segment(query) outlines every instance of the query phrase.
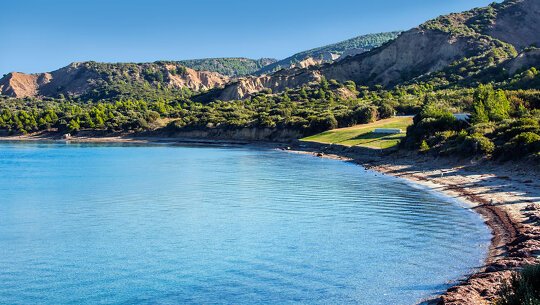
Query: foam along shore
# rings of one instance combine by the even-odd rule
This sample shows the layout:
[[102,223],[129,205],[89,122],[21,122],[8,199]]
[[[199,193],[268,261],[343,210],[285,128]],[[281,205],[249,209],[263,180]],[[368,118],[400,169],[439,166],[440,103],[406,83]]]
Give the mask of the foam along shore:
[[481,214],[492,231],[493,236],[488,256],[485,261],[485,265],[439,297],[425,302],[423,304],[489,304],[497,298],[501,286],[510,278],[512,271],[525,265],[540,263],[540,169],[529,164],[513,163],[502,164],[484,160],[473,161],[444,158],[434,158],[409,152],[396,152],[390,153],[359,147],[350,147],[312,143],[304,143],[285,149],[297,153],[301,153],[353,162],[361,165],[366,169],[405,179],[466,203],[473,210]]

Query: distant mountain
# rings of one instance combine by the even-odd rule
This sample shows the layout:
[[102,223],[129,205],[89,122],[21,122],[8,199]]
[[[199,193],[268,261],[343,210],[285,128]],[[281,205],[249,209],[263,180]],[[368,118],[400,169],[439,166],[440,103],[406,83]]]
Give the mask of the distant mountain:
[[256,74],[265,74],[274,72],[283,69],[288,69],[296,67],[303,68],[313,65],[332,62],[336,60],[342,59],[348,56],[352,56],[366,52],[382,45],[387,42],[396,38],[401,33],[396,31],[397,32],[391,32],[363,35],[345,41],[321,47],[298,53],[285,59],[267,65],[261,68]]
[[216,72],[230,77],[250,75],[271,64],[272,64],[278,61],[276,59],[266,58],[257,59],[239,58],[210,58],[204,59],[183,60],[176,62],[190,68],[200,71],[205,71]]
[[[540,67],[537,52],[529,51],[540,45],[540,0],[508,0],[503,2],[465,12],[442,16],[401,34],[398,38],[378,48],[318,68],[294,69],[269,76],[244,78],[226,87],[217,98],[224,100],[244,98],[263,89],[270,89],[274,92],[296,87],[325,78],[341,81],[353,80],[360,85],[382,85],[387,87],[418,82],[429,83],[437,87],[457,85],[473,86],[479,82],[504,81],[514,76],[511,72],[517,73],[531,67]],[[523,60],[513,60],[522,56]]]

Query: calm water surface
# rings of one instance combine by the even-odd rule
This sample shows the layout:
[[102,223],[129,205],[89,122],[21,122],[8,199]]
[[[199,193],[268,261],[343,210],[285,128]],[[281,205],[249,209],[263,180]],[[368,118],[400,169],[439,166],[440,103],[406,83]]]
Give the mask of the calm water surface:
[[347,163],[275,151],[240,148],[2,143],[0,147],[0,304],[398,304],[412,304],[445,288],[452,282],[481,264],[486,253],[490,235],[479,216],[450,200]]

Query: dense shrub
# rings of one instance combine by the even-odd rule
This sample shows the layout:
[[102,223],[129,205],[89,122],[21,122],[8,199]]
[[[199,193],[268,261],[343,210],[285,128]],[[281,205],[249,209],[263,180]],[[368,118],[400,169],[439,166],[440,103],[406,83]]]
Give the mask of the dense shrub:
[[500,124],[496,130],[493,132],[497,142],[504,143],[522,133],[529,132],[540,134],[540,125],[538,119],[530,118],[523,118],[521,119],[513,120],[504,122]]
[[393,117],[396,113],[395,109],[392,106],[388,104],[384,104],[378,107],[378,114],[380,119],[384,119]]
[[431,138],[439,132],[450,131],[452,130],[457,131],[463,129],[463,124],[454,117],[452,113],[433,104],[429,104],[424,106],[424,107],[420,113],[414,117],[414,124],[407,129],[407,139],[403,142],[405,146],[415,149],[425,140]]
[[503,145],[499,152],[500,156],[504,159],[516,159],[521,158],[530,154],[536,153],[540,151],[540,135],[532,132],[525,132],[518,135],[513,138],[507,143]]
[[338,123],[336,119],[333,114],[329,113],[327,113],[327,114],[321,117],[313,117],[310,122],[309,128],[309,132],[312,133],[319,133],[328,130],[334,129],[338,127]]
[[361,107],[355,110],[353,116],[356,123],[357,124],[365,124],[374,122],[378,119],[378,115],[377,108],[373,106],[369,106],[365,107]]
[[478,154],[489,155],[493,153],[495,149],[495,145],[490,139],[479,133],[474,134],[466,137],[460,147],[461,154],[466,155],[471,155]]
[[540,305],[540,265],[526,266],[521,272],[514,274],[512,278],[501,291],[500,298],[495,304],[498,305]]

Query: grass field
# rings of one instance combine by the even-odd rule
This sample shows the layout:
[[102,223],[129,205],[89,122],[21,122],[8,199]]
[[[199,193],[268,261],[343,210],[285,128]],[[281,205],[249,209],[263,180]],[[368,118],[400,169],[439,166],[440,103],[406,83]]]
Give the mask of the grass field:
[[328,131],[312,136],[301,139],[301,141],[315,142],[331,144],[338,144],[348,146],[360,146],[378,149],[383,149],[392,147],[398,144],[401,138],[405,137],[405,133],[389,135],[383,134],[374,134],[373,131],[377,128],[400,128],[405,132],[406,128],[412,124],[413,117],[396,117],[382,120],[373,123],[358,125],[351,127],[332,130]]

